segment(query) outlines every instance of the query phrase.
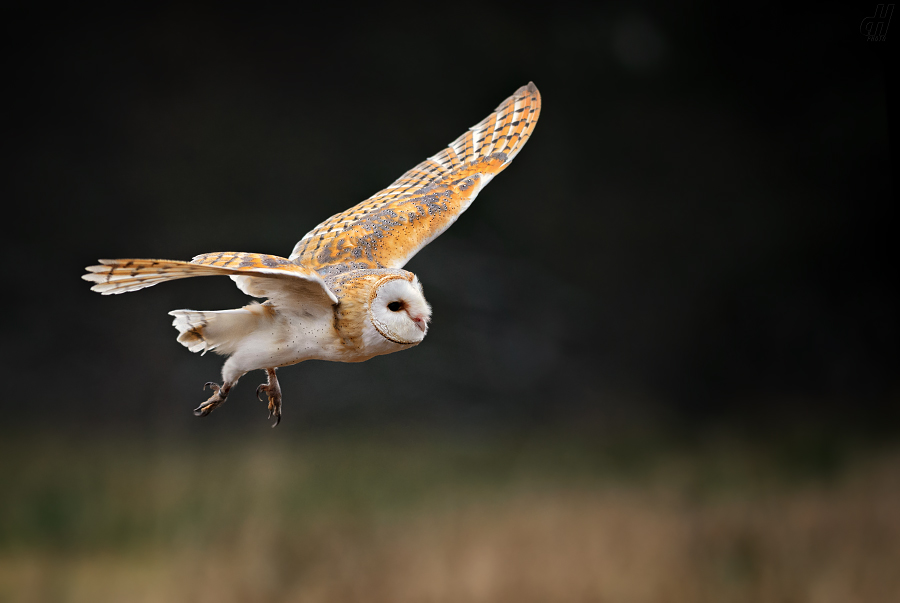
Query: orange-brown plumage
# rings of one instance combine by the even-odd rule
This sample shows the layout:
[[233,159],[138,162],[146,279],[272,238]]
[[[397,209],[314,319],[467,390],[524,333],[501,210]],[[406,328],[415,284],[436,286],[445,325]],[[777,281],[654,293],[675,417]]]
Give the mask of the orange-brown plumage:
[[310,359],[357,362],[417,345],[425,336],[431,313],[416,275],[401,269],[410,258],[455,222],[492,178],[505,169],[527,141],[541,113],[541,96],[532,82],[501,103],[491,114],[441,150],[368,199],[318,225],[296,244],[290,258],[263,254],[232,252],[202,254],[190,262],[140,259],[102,260],[82,277],[94,283],[91,289],[106,295],[132,291],[170,280],[199,276],[228,275],[244,293],[268,300],[233,310],[211,311],[173,310],[180,342],[193,351],[213,351],[229,356],[222,370],[224,384],[211,384],[215,394],[194,412],[204,416],[224,401],[239,378],[250,370],[265,369],[269,379],[256,390],[269,396],[269,409],[279,421],[281,410],[281,392],[274,369]]
[[328,219],[310,232],[295,247],[290,258],[317,270],[341,264],[359,268],[402,267],[416,252],[451,225],[468,206],[484,185],[507,166],[529,138],[540,114],[541,98],[535,86],[530,82],[505,101],[492,113],[440,152],[407,172],[385,189],[353,207]]

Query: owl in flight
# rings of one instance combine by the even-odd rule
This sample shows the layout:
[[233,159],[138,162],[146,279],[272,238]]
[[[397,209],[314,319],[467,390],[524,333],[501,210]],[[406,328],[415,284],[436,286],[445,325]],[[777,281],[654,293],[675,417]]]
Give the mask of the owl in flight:
[[256,253],[228,252],[202,254],[189,261],[138,259],[99,260],[101,265],[89,266],[83,279],[95,283],[91,289],[105,295],[134,291],[166,281],[197,276],[228,275],[242,292],[266,301],[224,311],[173,310],[179,342],[193,352],[213,351],[228,357],[222,369],[223,384],[207,383],[214,393],[193,412],[204,417],[225,401],[238,379],[251,370],[264,369],[268,380],[257,388],[257,397],[266,392],[270,414],[278,425],[281,415],[282,396],[275,369],[312,359],[357,362],[414,347],[424,339],[432,312],[416,275],[401,269],[417,252],[447,229],[469,206],[483,187],[512,161],[530,137],[540,114],[541,96],[532,82],[516,91],[483,120],[438,153],[407,172],[388,187],[346,211],[333,216],[305,235],[295,246],[289,258]]

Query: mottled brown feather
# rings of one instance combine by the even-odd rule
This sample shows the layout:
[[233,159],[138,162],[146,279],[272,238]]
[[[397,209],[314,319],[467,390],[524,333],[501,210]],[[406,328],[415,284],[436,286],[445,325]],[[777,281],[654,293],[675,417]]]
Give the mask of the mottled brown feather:
[[201,276],[212,276],[223,275],[243,278],[247,277],[263,279],[283,279],[309,290],[311,294],[328,298],[328,303],[337,303],[337,299],[316,272],[282,257],[260,254],[231,252],[198,255],[190,262],[154,259],[133,259],[99,260],[101,264],[87,267],[88,273],[81,278],[95,283],[91,289],[105,295],[134,291],[166,281]]
[[533,83],[529,83],[503,102],[496,110],[437,154],[408,171],[388,187],[346,211],[331,217],[307,234],[294,248],[291,259],[325,274],[357,269],[400,268],[423,247],[449,227],[469,205],[487,181],[507,167],[531,135],[540,113],[541,97]]

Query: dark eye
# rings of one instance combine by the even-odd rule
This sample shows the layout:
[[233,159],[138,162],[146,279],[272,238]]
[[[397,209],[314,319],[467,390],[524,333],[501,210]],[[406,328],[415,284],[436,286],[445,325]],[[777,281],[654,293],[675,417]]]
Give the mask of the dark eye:
[[403,307],[403,303],[396,301],[388,304],[387,308],[393,312],[397,312],[400,311]]

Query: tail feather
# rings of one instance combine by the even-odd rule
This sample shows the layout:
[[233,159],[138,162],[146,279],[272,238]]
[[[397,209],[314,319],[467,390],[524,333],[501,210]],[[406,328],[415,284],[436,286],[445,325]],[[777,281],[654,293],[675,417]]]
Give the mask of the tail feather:
[[177,340],[191,351],[204,353],[211,351],[224,355],[229,355],[235,352],[240,342],[256,331],[261,320],[272,317],[274,310],[267,304],[254,303],[239,309],[215,311],[176,310],[168,313],[174,317],[173,325],[179,332]]

